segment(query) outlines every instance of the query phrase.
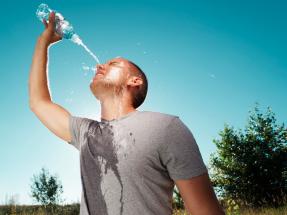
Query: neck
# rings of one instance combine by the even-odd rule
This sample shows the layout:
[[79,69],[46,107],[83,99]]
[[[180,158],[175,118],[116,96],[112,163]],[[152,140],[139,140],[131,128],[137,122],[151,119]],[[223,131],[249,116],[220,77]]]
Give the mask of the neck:
[[120,95],[108,97],[106,97],[100,100],[101,108],[101,118],[110,121],[121,116],[123,116],[133,112],[137,110],[131,105],[130,98],[126,96],[123,95],[125,94],[120,94]]

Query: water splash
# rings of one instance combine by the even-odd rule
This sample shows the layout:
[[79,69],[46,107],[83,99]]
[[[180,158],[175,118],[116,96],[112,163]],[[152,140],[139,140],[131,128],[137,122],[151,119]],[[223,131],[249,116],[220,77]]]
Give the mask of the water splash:
[[95,74],[95,71],[98,69],[95,67],[91,67],[92,70]]
[[79,44],[77,45],[82,45],[94,58],[99,64],[100,64],[100,63],[97,57],[84,45],[82,41],[77,34],[74,34],[71,39],[73,42]]

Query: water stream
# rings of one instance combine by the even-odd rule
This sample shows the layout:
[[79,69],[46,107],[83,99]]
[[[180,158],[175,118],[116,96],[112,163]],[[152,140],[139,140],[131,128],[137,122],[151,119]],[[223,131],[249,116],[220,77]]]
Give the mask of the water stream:
[[82,41],[77,34],[74,34],[72,38],[71,39],[73,42],[79,44],[77,45],[82,45],[94,58],[100,65],[100,63],[98,59],[86,46],[87,45],[84,45]]

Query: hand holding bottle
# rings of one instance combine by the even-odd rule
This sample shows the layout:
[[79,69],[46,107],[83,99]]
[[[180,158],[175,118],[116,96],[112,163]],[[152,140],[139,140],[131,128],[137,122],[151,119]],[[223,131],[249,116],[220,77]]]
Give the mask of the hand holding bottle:
[[74,31],[73,26],[59,13],[55,10],[50,9],[46,4],[42,3],[38,8],[36,12],[36,14],[40,21],[44,23],[46,29],[39,37],[37,41],[37,45],[39,43],[41,47],[43,43],[47,48],[50,45],[59,41],[63,38],[69,39],[75,43],[79,45],[81,45],[93,56],[98,63],[100,63],[96,56],[84,45],[82,41],[79,37]]
[[54,28],[55,30],[55,13],[53,12],[52,11],[49,15],[49,26],[47,23],[46,19],[43,19],[43,22],[46,29],[38,38],[38,41],[48,46],[50,46],[52,44],[62,40],[62,37],[55,33]]

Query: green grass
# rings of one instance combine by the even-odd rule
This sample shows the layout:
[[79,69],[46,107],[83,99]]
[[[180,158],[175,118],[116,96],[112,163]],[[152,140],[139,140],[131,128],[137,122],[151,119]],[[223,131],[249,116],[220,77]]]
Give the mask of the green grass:
[[79,215],[80,209],[80,205],[79,203],[75,203],[73,204],[61,206],[57,205],[50,207],[46,207],[42,205],[32,205],[34,206],[26,205],[1,205],[0,208],[0,215],[14,215],[18,214],[25,215],[46,215],[50,214],[61,215]]
[[[25,215],[45,215],[49,214],[66,215],[79,215],[79,205],[77,206],[68,205],[66,206],[59,206],[58,210],[53,212],[46,211],[48,210],[43,206],[0,206],[0,214],[3,215],[14,215],[18,214]],[[287,206],[280,208],[261,208],[257,209],[247,208],[239,208],[238,212],[239,211],[241,215],[286,215],[287,213]],[[185,210],[174,210],[173,215],[190,215],[190,214],[187,209],[183,209]],[[225,213],[227,214],[228,212],[228,208],[224,208]],[[232,213],[235,214],[237,213]]]
[[[0,215],[21,215],[46,215],[50,214],[61,215],[79,215],[80,207],[80,203],[73,203],[73,204],[61,206],[57,206],[53,208],[46,207],[41,205],[35,205],[31,206],[27,205],[16,205],[12,204],[0,205]],[[269,207],[267,206],[255,209],[251,207],[245,206],[241,206],[237,209],[238,213],[236,214],[247,215],[287,215],[287,205],[284,206],[279,208]],[[227,215],[229,214],[232,215],[237,213],[233,210],[236,205],[229,204],[231,205],[224,204],[223,208],[226,214]],[[178,210],[174,209],[173,215],[191,215],[184,206],[184,209]],[[140,215],[140,210],[139,213]]]
[[[265,206],[267,207],[256,208],[258,209],[254,208],[245,206],[244,208],[242,205],[241,209],[239,206],[238,212],[240,212],[237,214],[247,215],[282,215],[286,215],[287,213],[287,206],[277,208],[271,207]],[[224,208],[225,213],[228,214],[229,211],[232,211],[232,209],[230,210],[227,209],[229,208]],[[237,213],[232,212],[234,213],[230,213],[231,215],[235,214]]]

